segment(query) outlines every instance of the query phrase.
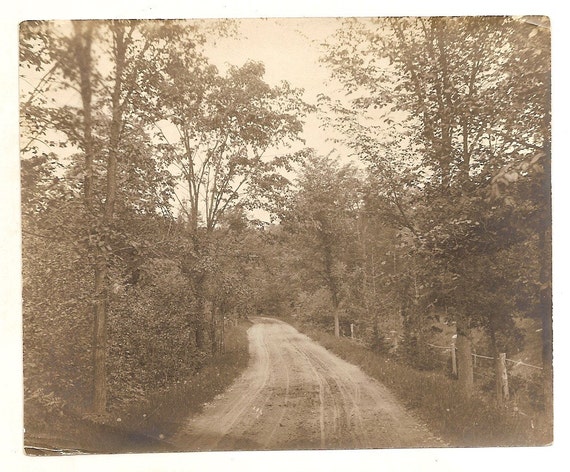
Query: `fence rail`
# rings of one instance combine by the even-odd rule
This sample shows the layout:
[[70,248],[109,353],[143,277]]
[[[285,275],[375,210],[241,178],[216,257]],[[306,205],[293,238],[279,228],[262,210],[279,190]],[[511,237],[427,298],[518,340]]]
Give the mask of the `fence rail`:
[[[543,370],[543,367],[532,365],[519,360],[515,360],[507,358],[506,361],[515,364],[515,366],[523,366],[540,370]],[[446,351],[451,351],[452,348],[457,349],[455,345],[449,346],[442,346],[431,344],[432,343],[424,343],[433,348],[440,349]],[[472,353],[473,358],[478,358],[490,360],[496,360],[495,357],[488,356]]]

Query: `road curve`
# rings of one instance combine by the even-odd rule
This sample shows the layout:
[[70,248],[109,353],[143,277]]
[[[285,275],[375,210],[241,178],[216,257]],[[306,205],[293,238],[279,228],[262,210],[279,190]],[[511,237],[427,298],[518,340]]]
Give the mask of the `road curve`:
[[274,319],[257,317],[248,332],[250,347],[250,362],[244,373],[221,395],[205,407],[200,415],[189,420],[170,441],[181,451],[328,449],[403,448],[410,447],[440,447],[444,445],[406,411],[383,385],[366,375],[357,367],[344,361],[285,323]]

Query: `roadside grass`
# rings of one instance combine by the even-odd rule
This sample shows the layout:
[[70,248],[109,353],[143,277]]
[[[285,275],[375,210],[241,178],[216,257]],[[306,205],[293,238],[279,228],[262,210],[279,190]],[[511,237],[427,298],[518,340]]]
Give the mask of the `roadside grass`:
[[420,371],[390,356],[375,352],[346,338],[337,338],[316,328],[293,319],[281,318],[341,358],[360,367],[367,374],[389,388],[411,413],[424,423],[447,444],[452,447],[532,446],[539,446],[551,443],[552,439],[547,428],[542,427],[544,421],[538,412],[534,417],[515,414],[510,410],[498,407],[487,395],[475,394],[469,399],[459,391],[456,381],[450,378],[440,371]]
[[226,327],[226,338],[225,353],[212,358],[193,376],[164,390],[155,392],[147,398],[120,410],[112,405],[105,417],[93,417],[63,408],[46,408],[42,405],[29,402],[25,405],[26,425],[32,426],[25,431],[24,441],[26,452],[31,455],[59,455],[63,452],[122,453],[161,452],[175,451],[167,441],[185,422],[189,417],[200,412],[204,404],[211,401],[217,395],[221,393],[238,377],[247,366],[249,359],[247,331],[252,323],[248,321],[240,321],[236,326]]

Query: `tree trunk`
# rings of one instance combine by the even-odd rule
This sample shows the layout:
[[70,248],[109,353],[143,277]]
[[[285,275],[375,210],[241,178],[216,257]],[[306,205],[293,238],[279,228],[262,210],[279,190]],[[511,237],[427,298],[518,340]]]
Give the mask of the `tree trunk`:
[[210,301],[206,301],[205,313],[204,314],[205,316],[209,316],[210,328],[210,336],[211,354],[214,355],[217,353],[217,344],[218,340],[217,337],[216,314],[217,309],[215,305]]
[[[89,214],[93,215],[94,208],[93,203],[94,197],[93,166],[95,155],[93,136],[92,99],[92,58],[91,53],[93,26],[92,22],[75,22],[73,26],[75,34],[74,43],[74,56],[78,69],[79,83],[83,112],[83,141],[82,146],[85,156],[84,199],[86,208]],[[105,412],[107,399],[106,382],[106,327],[108,290],[107,281],[107,257],[102,247],[98,244],[94,250],[95,261],[92,310],[93,320],[92,359],[93,365],[93,390],[92,409],[94,413],[101,414]],[[103,243],[101,237],[94,228],[89,228],[89,235],[98,236],[97,243]]]
[[[208,324],[210,326],[210,330],[213,322],[212,317],[211,301],[209,301],[207,290],[208,276],[206,273],[204,268],[204,271],[196,276],[193,281],[195,293],[194,294],[198,302],[197,313],[192,310],[189,314],[189,321],[192,326],[194,326],[195,340],[196,347],[200,350],[204,350],[206,347],[206,337]],[[202,252],[199,257],[203,257]]]
[[551,100],[552,94],[551,85],[551,65],[549,60],[548,71],[545,75],[543,124],[544,138],[543,150],[545,155],[544,172],[542,182],[543,226],[539,231],[540,283],[539,306],[542,322],[542,351],[543,373],[543,389],[545,400],[545,410],[548,423],[547,427],[551,434],[553,430],[553,330],[552,307],[552,190],[551,143],[552,139],[551,132]]
[[553,415],[553,351],[552,317],[550,309],[542,314],[542,342],[543,346],[542,359],[543,365],[544,385],[543,387],[545,399],[545,410],[549,416],[551,422]]
[[[417,364],[420,368],[424,368],[429,365],[429,358],[431,354],[428,350],[427,344],[425,340],[425,302],[422,307],[420,290],[418,282],[417,270],[414,270],[414,291],[411,312],[413,331],[416,342],[416,358]],[[414,265],[416,261],[414,257]]]
[[333,273],[333,258],[331,246],[324,245],[324,256],[326,280],[330,293],[333,308],[334,330],[335,337],[340,337],[340,331],[339,308],[340,303],[337,282]]
[[456,346],[457,346],[458,381],[461,389],[468,397],[472,395],[473,391],[473,368],[472,351],[470,334],[470,330],[465,319],[461,318],[458,319],[456,324],[457,334]]
[[542,256],[540,272],[540,280],[541,286],[539,302],[542,324],[542,353],[543,375],[543,389],[545,401],[545,410],[549,423],[549,429],[552,430],[553,412],[553,342],[552,309],[552,295],[550,281],[551,274],[550,265],[551,258],[550,253],[550,240],[549,235],[546,230],[540,232],[539,241],[539,252]]
[[456,342],[455,338],[453,338],[451,344],[450,348],[451,354],[451,371],[453,378],[457,378],[457,367],[456,346]]
[[[203,342],[203,347],[205,347],[205,338],[208,331],[208,325],[210,325],[209,336],[213,346],[215,342],[215,317],[214,308],[212,300],[212,290],[210,286],[211,282],[210,268],[206,266],[202,275],[202,280],[200,286],[201,291],[200,295],[202,299],[202,312],[198,315],[202,318],[198,326],[203,332],[201,335]],[[211,230],[207,230],[206,237],[201,253],[207,261],[210,256],[210,244]]]
[[[197,349],[203,351],[206,347],[206,328],[207,324],[210,320],[209,316],[210,312],[208,308],[208,304],[206,292],[206,285],[208,276],[204,271],[198,275],[198,279],[195,283],[195,295],[199,303],[197,313],[190,313],[192,323],[194,327],[195,338],[195,342]],[[203,257],[203,252],[199,250],[200,257]]]
[[340,326],[338,309],[335,309],[334,314],[334,333],[335,337],[339,338],[340,336]]
[[93,138],[92,95],[92,83],[91,79],[92,71],[92,58],[91,51],[93,26],[91,22],[85,22],[79,21],[73,23],[75,33],[74,46],[75,60],[79,70],[79,85],[82,103],[83,113],[83,141],[82,146],[85,156],[84,196],[86,207],[90,213],[93,209],[93,165],[95,153]]
[[340,330],[339,301],[337,292],[336,288],[336,284],[332,283],[330,287],[331,291],[331,296],[333,308],[334,326],[334,334],[336,338],[340,337]]
[[220,328],[221,332],[220,333],[219,350],[220,354],[225,354],[225,314],[226,314],[225,310],[222,310],[220,316]]
[[93,401],[92,408],[94,413],[101,414],[105,413],[107,399],[106,380],[106,323],[108,290],[107,285],[107,262],[106,258],[99,248],[98,260],[95,270],[95,281],[94,288],[95,300],[93,306],[94,327],[93,334],[93,363],[94,367],[93,378]]
[[202,319],[200,317],[196,320],[194,329],[195,331],[195,343],[198,350],[203,350],[205,345],[204,326]]
[[122,79],[126,56],[126,47],[124,26],[119,23],[114,27],[113,32],[115,43],[115,81],[111,99],[112,105],[112,115],[107,163],[106,199],[105,204],[104,219],[105,232],[103,238],[104,243],[103,248],[99,247],[95,281],[96,306],[94,312],[94,356],[93,409],[96,414],[105,413],[107,392],[106,379],[106,332],[108,281],[107,274],[108,256],[106,252],[110,242],[110,237],[109,233],[114,215],[117,189],[117,167],[122,119],[122,109],[120,101],[122,86]]

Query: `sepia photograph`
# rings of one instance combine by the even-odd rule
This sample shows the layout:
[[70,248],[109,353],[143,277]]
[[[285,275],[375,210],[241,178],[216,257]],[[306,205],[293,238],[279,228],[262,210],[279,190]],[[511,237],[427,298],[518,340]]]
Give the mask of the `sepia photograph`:
[[553,445],[553,354],[551,140],[551,24],[548,15],[425,16],[269,18],[25,20],[19,24],[19,113],[24,453],[29,456],[226,451],[299,451],[524,447],[543,448]]

